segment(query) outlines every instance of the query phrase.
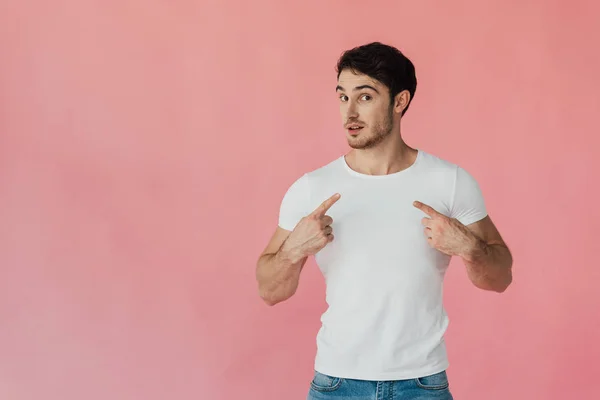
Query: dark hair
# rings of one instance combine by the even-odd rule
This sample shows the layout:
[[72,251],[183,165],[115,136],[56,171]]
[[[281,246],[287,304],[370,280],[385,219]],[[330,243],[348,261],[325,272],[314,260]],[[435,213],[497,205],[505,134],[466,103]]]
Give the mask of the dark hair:
[[338,61],[336,69],[338,79],[343,69],[347,68],[356,73],[363,73],[387,86],[390,92],[390,100],[392,103],[396,95],[404,90],[408,90],[410,94],[409,102],[403,111],[402,116],[406,112],[415,94],[417,83],[414,64],[400,51],[394,47],[377,42],[373,42],[348,50],[343,53]]

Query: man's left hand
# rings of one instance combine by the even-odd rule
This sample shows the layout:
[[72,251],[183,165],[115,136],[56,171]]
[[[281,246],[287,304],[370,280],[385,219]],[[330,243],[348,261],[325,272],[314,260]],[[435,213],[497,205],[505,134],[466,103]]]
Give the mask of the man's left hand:
[[424,232],[430,246],[448,255],[464,257],[468,257],[473,251],[478,242],[477,237],[464,225],[456,219],[448,217],[440,213],[431,207],[416,200],[413,205],[417,208],[425,213],[429,216],[422,219],[422,223],[424,226]]

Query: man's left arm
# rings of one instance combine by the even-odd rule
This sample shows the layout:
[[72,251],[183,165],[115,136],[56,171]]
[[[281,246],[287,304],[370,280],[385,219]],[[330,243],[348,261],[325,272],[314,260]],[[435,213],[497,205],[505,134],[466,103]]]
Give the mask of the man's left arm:
[[470,233],[470,242],[463,254],[460,255],[466,267],[468,276],[474,285],[481,289],[499,292],[504,292],[512,282],[512,267],[513,259],[510,251],[490,217],[488,216],[479,221],[466,226],[466,228]]
[[430,246],[446,254],[453,256],[459,256],[463,259],[469,278],[475,286],[481,289],[503,293],[512,282],[512,257],[511,253],[491,219],[489,215],[478,221],[465,226],[458,219],[449,217],[440,213],[429,206],[416,200],[414,206],[428,215],[421,220],[424,227],[424,233]]

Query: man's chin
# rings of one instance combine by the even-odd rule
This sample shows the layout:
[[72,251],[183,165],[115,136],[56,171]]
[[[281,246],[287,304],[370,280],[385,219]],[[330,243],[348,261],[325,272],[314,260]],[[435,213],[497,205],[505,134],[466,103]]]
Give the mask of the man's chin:
[[349,141],[348,142],[349,146],[354,149],[365,149],[371,147],[370,144],[371,143],[360,143]]
[[365,140],[365,138],[350,137],[349,139],[348,137],[348,144],[351,148],[356,149],[365,149],[370,147],[374,144],[372,140]]
[[366,149],[373,148],[379,145],[383,142],[390,137],[391,130],[387,135],[383,136],[375,136],[367,137],[359,135],[355,137],[348,137],[348,144],[351,148],[356,149]]

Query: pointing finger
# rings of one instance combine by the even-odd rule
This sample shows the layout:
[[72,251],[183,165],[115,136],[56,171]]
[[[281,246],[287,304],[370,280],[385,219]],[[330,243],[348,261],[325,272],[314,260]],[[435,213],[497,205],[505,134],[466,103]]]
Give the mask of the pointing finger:
[[415,201],[413,204],[414,206],[427,214],[431,217],[437,217],[442,216],[442,215],[431,207],[425,204],[418,201]]
[[323,216],[333,204],[338,201],[341,196],[338,192],[323,202],[312,214],[319,217]]

